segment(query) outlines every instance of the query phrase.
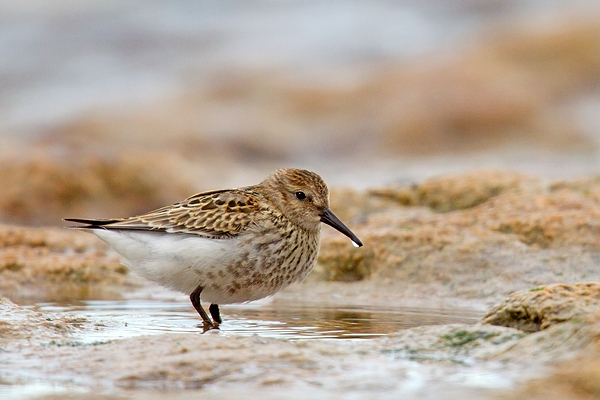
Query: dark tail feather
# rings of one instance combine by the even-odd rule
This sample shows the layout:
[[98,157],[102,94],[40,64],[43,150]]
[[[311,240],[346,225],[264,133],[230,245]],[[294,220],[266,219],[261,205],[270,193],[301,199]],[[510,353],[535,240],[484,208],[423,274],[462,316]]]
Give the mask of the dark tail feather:
[[73,222],[82,224],[86,224],[84,225],[76,226],[72,226],[68,228],[82,228],[89,229],[100,228],[113,223],[117,221],[113,219],[96,220],[90,219],[66,218],[62,219],[68,222]]

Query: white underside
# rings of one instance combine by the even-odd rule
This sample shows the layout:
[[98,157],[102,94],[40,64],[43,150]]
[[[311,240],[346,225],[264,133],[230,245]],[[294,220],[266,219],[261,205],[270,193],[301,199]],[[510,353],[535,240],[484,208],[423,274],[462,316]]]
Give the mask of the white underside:
[[[182,234],[167,234],[159,232],[154,232],[127,230],[121,231],[115,230],[95,229],[90,231],[107,243],[124,257],[123,264],[138,274],[144,277],[176,290],[189,294],[195,290],[201,283],[197,271],[217,271],[225,268],[239,256],[238,239],[217,240]],[[227,302],[217,298],[209,299],[210,295],[209,291],[203,291],[202,300],[223,304]]]
[[[218,304],[229,304],[255,300],[274,294],[273,289],[258,285],[232,295],[225,290],[215,288],[216,286],[224,288],[230,283],[231,275],[227,273],[227,267],[239,261],[242,253],[239,246],[241,240],[236,238],[224,239],[211,239],[185,234],[168,234],[161,232],[150,232],[146,231],[93,229],[89,231],[107,243],[124,257],[123,264],[141,276],[183,293],[190,294],[200,285],[204,288],[201,295],[203,301]],[[208,272],[212,272],[210,281],[206,276]]]

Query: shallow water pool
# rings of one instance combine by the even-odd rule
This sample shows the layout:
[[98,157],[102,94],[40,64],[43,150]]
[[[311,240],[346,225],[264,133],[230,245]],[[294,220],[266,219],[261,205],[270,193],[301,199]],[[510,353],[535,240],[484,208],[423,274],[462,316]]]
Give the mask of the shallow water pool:
[[[386,335],[391,332],[422,325],[437,325],[455,323],[476,323],[481,317],[481,311],[450,308],[388,307],[348,306],[278,302],[273,304],[252,304],[221,306],[221,313],[224,321],[220,328],[222,333],[237,335],[259,335],[265,337],[293,339],[364,339]],[[86,329],[77,339],[86,342],[102,341],[132,337],[142,335],[172,333],[202,333],[201,320],[189,302],[160,299],[125,299],[123,300],[77,300],[70,302],[44,302],[25,306],[26,308],[46,312],[67,313],[74,317],[81,317],[97,325],[97,329],[91,330]]]

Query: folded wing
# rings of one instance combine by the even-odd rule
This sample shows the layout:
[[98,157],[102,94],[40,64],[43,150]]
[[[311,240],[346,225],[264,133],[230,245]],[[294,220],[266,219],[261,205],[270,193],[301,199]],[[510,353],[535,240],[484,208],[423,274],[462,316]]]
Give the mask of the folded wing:
[[147,231],[162,231],[170,233],[185,233],[214,238],[223,238],[234,237],[244,232],[255,220],[261,209],[260,195],[250,189],[232,189],[206,192],[194,195],[181,202],[139,216],[120,219],[101,219],[97,220],[85,219],[66,219],[64,220],[84,224],[73,228],[90,229],[140,230]]

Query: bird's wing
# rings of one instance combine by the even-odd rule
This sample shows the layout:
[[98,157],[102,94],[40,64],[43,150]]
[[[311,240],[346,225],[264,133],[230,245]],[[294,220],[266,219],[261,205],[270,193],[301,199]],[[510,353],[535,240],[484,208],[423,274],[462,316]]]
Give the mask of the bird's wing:
[[250,189],[231,189],[206,192],[194,195],[179,203],[158,209],[149,213],[134,217],[119,219],[91,220],[87,219],[64,219],[67,221],[85,224],[74,228],[158,231],[162,231],[170,233],[185,233],[214,238],[224,238],[237,236],[245,231],[256,219],[260,212],[262,203],[258,194]]

